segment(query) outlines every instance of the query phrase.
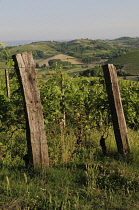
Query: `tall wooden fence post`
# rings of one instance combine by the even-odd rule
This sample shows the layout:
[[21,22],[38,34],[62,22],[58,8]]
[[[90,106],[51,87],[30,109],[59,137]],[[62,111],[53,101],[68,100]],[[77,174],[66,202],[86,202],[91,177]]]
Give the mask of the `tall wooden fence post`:
[[124,155],[128,154],[130,151],[129,141],[128,139],[126,122],[125,119],[122,105],[120,93],[118,83],[118,79],[115,66],[113,64],[103,65],[104,79],[105,77],[106,89],[108,94],[108,98],[111,111],[113,124],[116,142],[117,144],[118,152]]
[[37,79],[34,62],[32,54],[32,52],[24,52],[24,53],[13,55],[13,59],[15,63],[15,67],[21,86],[25,102],[26,123],[27,125],[26,131],[27,135],[27,141],[28,149],[29,161],[34,164],[32,165],[36,168],[37,167],[48,168],[49,166],[48,148],[46,138],[42,108],[40,97],[40,93],[38,85]]

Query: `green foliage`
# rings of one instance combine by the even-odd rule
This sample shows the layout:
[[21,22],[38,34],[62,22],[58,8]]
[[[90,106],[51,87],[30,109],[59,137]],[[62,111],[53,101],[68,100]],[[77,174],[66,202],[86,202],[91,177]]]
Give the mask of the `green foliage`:
[[[64,104],[66,116],[66,120],[68,124],[76,124],[78,120],[77,116],[81,116],[81,121],[83,121],[87,127],[92,127],[93,125],[97,125],[101,118],[102,122],[105,122],[104,125],[105,125],[106,121],[110,122],[110,116],[109,112],[107,95],[105,90],[105,86],[103,85],[103,81],[96,80],[92,78],[88,79],[89,78],[82,78],[72,79],[66,74],[61,77],[61,73],[58,73],[57,76],[53,76],[49,79],[45,85],[43,84],[41,88],[41,94],[45,118],[47,118],[46,121],[50,123],[57,122],[58,118],[62,117],[61,105],[63,98],[63,93],[61,88],[63,88],[64,92]],[[128,126],[137,127],[139,126],[138,121],[138,97],[139,99],[138,92],[138,82],[134,82],[120,80],[120,87],[122,98],[125,115]],[[61,87],[62,79],[64,81],[64,85],[65,86]]]
[[113,59],[112,59],[108,62],[115,64],[113,65],[117,65],[121,66],[121,70],[123,70],[127,73],[126,74],[134,75],[138,75],[139,63],[139,51],[137,50],[133,50],[133,51],[122,55],[117,58]]
[[34,49],[33,54],[34,59],[45,59],[49,57],[45,52],[44,54],[44,51],[39,50],[35,50]]
[[[47,134],[50,135],[50,140],[52,136],[61,135],[61,124],[63,119],[65,119],[66,129],[67,131],[73,129],[72,131],[74,136],[74,142],[77,142],[79,138],[83,142],[86,137],[86,132],[95,129],[99,129],[104,132],[108,130],[108,127],[112,124],[111,117],[109,109],[108,100],[103,79],[103,78],[96,79],[91,77],[70,78],[68,75],[58,70],[57,69],[57,73],[53,75],[48,79],[46,83],[42,81],[40,83],[41,98],[43,107],[44,119],[46,127]],[[10,99],[7,98],[5,93],[6,93],[4,85],[0,93],[0,107],[1,105],[0,114],[0,120],[1,142],[5,149],[5,154],[9,149],[9,145],[8,140],[5,145],[5,140],[11,139],[11,144],[13,149],[16,144],[16,141],[12,141],[18,133],[19,138],[24,139],[22,146],[22,155],[24,154],[26,149],[25,136],[25,125],[24,106],[22,96],[17,79],[15,74],[10,73],[11,95]],[[127,124],[130,128],[139,129],[139,106],[138,83],[122,80],[119,83],[120,87],[124,111]],[[55,148],[59,148],[57,144],[55,144]],[[16,154],[12,151],[12,157]],[[70,150],[65,150],[68,154]]]
[[[21,160],[16,157],[15,166],[10,160],[10,154],[7,154],[6,161],[1,165],[0,178],[2,181],[0,191],[1,194],[0,203],[1,208],[9,208],[14,206],[15,209],[23,209],[27,208],[34,209],[94,209],[135,209],[138,205],[139,185],[138,174],[139,172],[138,167],[138,162],[129,158],[127,161],[116,154],[116,149],[113,144],[114,138],[111,132],[106,144],[109,146],[109,152],[107,157],[103,157],[99,148],[98,139],[100,135],[98,131],[94,130],[88,140],[84,141],[81,147],[74,146],[74,150],[69,150],[68,162],[61,158],[61,153],[65,154],[65,149],[67,149],[67,143],[72,142],[73,147],[73,143],[72,134],[69,135],[69,139],[65,140],[65,146],[63,149],[60,137],[52,137],[51,142],[54,144],[49,146],[53,153],[50,160],[51,166],[48,171],[42,170],[26,170]],[[136,143],[139,142],[139,138],[134,137],[135,132],[129,130],[130,137],[136,138]],[[131,142],[133,147],[137,152],[137,149],[133,142]],[[56,143],[58,147],[53,147]],[[139,152],[135,154],[138,155]]]
[[19,165],[21,161],[21,157],[25,154],[26,150],[25,131],[25,125],[24,106],[21,91],[19,87],[18,81],[14,71],[13,70],[9,70],[12,71],[9,73],[10,81],[10,87],[11,95],[9,100],[6,95],[6,88],[4,84],[4,77],[1,77],[1,82],[3,90],[2,88],[0,91],[0,107],[1,105],[0,114],[0,129],[1,145],[3,152],[4,162],[9,165],[15,165],[15,164]]
[[[41,97],[43,105],[43,110],[46,122],[48,122],[48,126],[53,127],[54,123],[57,123],[63,115],[62,111],[61,106],[64,106],[65,113],[67,126],[72,126],[76,125],[77,129],[81,126],[83,130],[93,126],[97,126],[97,124],[100,120],[100,115],[102,115],[101,110],[101,105],[102,107],[103,117],[102,121],[105,120],[106,114],[107,116],[108,110],[107,112],[108,106],[103,106],[103,100],[107,103],[106,92],[104,95],[102,94],[103,88],[103,84],[99,84],[99,81],[95,81],[91,78],[92,79],[85,78],[71,79],[68,75],[61,73],[57,73],[57,75],[52,76],[45,85],[42,85],[41,90]],[[102,100],[98,97],[100,96]],[[63,82],[63,87],[62,85]]]
[[124,111],[128,125],[129,126],[135,129],[138,129],[139,124],[139,114],[138,110],[139,100],[139,91],[138,93],[139,87],[139,83],[137,82],[125,81],[121,80],[120,83],[120,89],[122,98],[123,108],[124,106]]
[[[6,98],[4,80],[1,76],[0,105],[0,121],[1,141],[0,145],[3,151],[3,159],[1,163],[0,179],[2,180],[2,185],[0,189],[1,197],[0,204],[2,209],[14,208],[17,209],[95,209],[135,209],[139,205],[138,201],[139,189],[138,171],[139,157],[138,144],[139,142],[138,131],[128,130],[131,147],[131,154],[127,159],[123,158],[118,155],[112,127],[111,116],[109,110],[108,101],[103,77],[98,78],[88,77],[71,78],[61,70],[60,66],[56,66],[56,73],[47,78],[47,82],[41,81],[39,83],[48,143],[50,162],[50,168],[47,172],[33,169],[26,170],[25,165],[22,159],[27,150],[25,133],[25,127],[24,106],[17,78],[14,72],[10,72],[11,99]],[[130,81],[120,80],[119,83],[126,120],[129,127],[139,130],[139,83]],[[106,141],[107,151],[108,155],[104,158],[99,144],[101,134],[108,134]],[[64,119],[65,121],[65,126],[62,125]]]
[[9,57],[12,57],[10,56],[10,52],[6,49],[6,45],[4,43],[0,43],[1,48],[2,46],[2,51],[3,57],[6,61],[6,64],[8,68],[11,68],[14,64],[13,60]]
[[102,72],[102,68],[97,66],[96,67],[90,68],[80,73],[80,76],[89,77],[96,77],[100,76]]
[[49,60],[48,63],[50,67],[51,68],[55,68],[53,69],[60,67],[60,66],[64,66],[71,65],[71,63],[67,61],[65,61],[63,62],[62,60],[58,59],[51,59],[53,60]]
[[89,64],[95,62],[97,62],[101,60],[99,57],[91,56],[82,56],[82,62]]
[[104,43],[99,42],[101,43],[98,43],[95,47],[96,49],[103,50],[111,50],[113,48],[108,44],[104,42]]

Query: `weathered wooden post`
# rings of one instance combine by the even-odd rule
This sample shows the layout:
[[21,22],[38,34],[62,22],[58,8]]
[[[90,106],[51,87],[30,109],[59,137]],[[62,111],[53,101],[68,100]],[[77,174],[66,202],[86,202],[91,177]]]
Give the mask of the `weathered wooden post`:
[[116,142],[117,144],[118,152],[124,155],[128,154],[130,151],[129,141],[128,139],[126,122],[125,119],[122,105],[120,93],[118,83],[118,79],[115,66],[113,64],[103,65],[104,79],[105,77],[106,89],[108,94],[108,98],[111,111],[113,124]]
[[49,166],[48,148],[46,138],[42,108],[40,97],[40,93],[38,85],[37,79],[34,62],[32,54],[32,52],[24,52],[24,53],[13,55],[13,59],[15,63],[15,67],[21,86],[25,102],[26,124],[27,143],[28,147],[28,154],[30,163],[33,163],[34,168],[39,167],[46,168],[46,170]]
[[5,73],[6,87],[7,93],[7,97],[10,98],[10,90],[9,77],[9,73],[8,69],[5,69]]

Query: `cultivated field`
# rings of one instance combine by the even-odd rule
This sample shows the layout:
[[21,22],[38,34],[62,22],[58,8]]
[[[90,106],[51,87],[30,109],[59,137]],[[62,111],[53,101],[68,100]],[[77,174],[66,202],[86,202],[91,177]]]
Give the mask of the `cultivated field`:
[[38,60],[35,61],[38,62],[41,67],[43,64],[46,64],[46,66],[49,66],[48,61],[54,59],[59,59],[63,61],[67,61],[71,63],[72,64],[82,64],[84,63],[80,62],[75,58],[74,57],[63,54],[60,54],[53,56],[46,59]]

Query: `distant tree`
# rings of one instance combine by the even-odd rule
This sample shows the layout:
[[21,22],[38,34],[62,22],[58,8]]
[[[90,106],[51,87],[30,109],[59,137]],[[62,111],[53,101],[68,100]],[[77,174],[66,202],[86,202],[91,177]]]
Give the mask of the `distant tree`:
[[44,70],[46,68],[46,64],[44,64],[41,66]]
[[56,64],[59,64],[57,65],[61,64],[62,61],[59,59],[52,59],[48,61],[49,66],[51,67],[55,67]]
[[63,53],[66,54],[68,49],[68,46],[67,42],[64,42],[60,43],[58,50]]
[[101,67],[97,66],[93,68],[90,68],[80,73],[80,76],[89,77],[96,77],[100,76],[101,71],[102,71]]
[[44,52],[42,51],[37,50],[37,54],[39,58],[43,58],[44,56]]
[[42,51],[38,50],[34,50],[36,51],[33,51],[33,57],[36,59],[40,59],[44,58],[45,59],[47,55]]
[[39,68],[40,67],[39,64],[40,63],[36,63],[36,68]]
[[82,62],[87,63],[88,64],[96,61],[100,61],[100,58],[99,57],[91,56],[83,56],[82,58]]

